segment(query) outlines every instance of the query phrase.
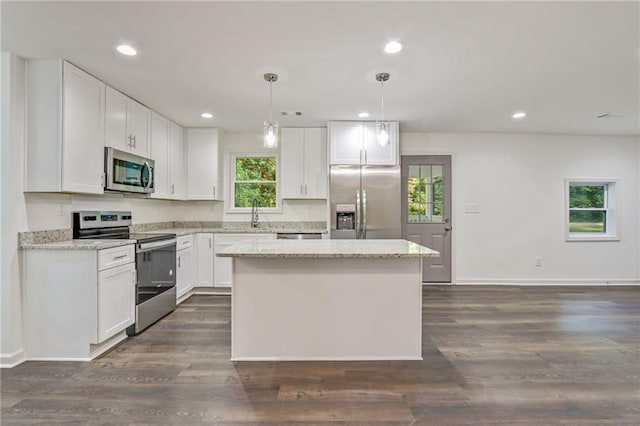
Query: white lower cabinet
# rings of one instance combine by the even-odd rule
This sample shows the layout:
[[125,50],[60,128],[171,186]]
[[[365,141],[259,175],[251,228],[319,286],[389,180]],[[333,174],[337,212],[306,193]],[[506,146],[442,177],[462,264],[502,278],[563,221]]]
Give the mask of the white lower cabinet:
[[214,251],[213,247],[214,241],[214,237],[213,233],[200,233],[196,235],[197,244],[196,251],[197,260],[196,263],[196,287],[214,287]]
[[116,334],[135,322],[135,288],[136,276],[135,263],[130,263],[117,267],[98,272],[98,342],[101,342]]
[[193,289],[195,282],[195,262],[193,242],[194,235],[185,235],[177,238],[176,265],[177,265],[176,278],[176,283],[177,301],[180,302],[185,299],[185,296]]
[[28,360],[91,360],[126,338],[126,328],[135,322],[135,287],[136,281],[134,244],[103,250],[24,250],[24,293],[25,355]]
[[240,234],[215,234],[214,240],[214,287],[232,287],[233,279],[233,258],[229,257],[216,257],[215,253],[234,244],[259,240],[275,239],[277,234],[267,233],[251,234],[244,233]]

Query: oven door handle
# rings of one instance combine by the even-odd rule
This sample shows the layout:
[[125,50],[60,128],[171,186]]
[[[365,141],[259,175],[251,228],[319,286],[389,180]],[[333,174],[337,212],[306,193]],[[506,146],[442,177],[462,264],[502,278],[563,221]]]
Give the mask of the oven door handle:
[[144,243],[138,244],[137,248],[137,252],[144,252],[173,245],[175,246],[178,241],[174,238],[172,239],[154,242]]

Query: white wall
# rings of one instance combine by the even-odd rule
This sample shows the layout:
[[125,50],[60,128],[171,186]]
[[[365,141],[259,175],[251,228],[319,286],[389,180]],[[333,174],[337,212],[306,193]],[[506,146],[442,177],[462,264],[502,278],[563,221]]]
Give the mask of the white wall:
[[[564,136],[510,134],[417,134],[403,133],[401,154],[453,154],[453,214],[454,278],[456,283],[599,282],[609,281],[630,282],[639,279],[640,240],[639,236],[640,196],[638,189],[640,182],[638,172],[640,141],[632,137]],[[589,177],[620,178],[618,186],[622,196],[621,242],[565,242],[564,237],[564,179],[568,177]],[[480,214],[464,214],[464,204],[480,204]],[[543,267],[535,267],[535,257],[543,257]]]
[[1,322],[0,355],[0,364],[13,364],[20,361],[23,357],[21,310],[22,304],[20,278],[20,258],[17,248],[17,232],[26,227],[26,207],[22,196],[23,154],[21,141],[24,136],[24,103],[25,99],[24,60],[8,53],[1,53],[1,91],[2,95],[0,159],[1,167],[1,194],[0,221],[1,229],[0,248],[1,252],[0,271],[0,318]]
[[71,212],[82,210],[101,210],[132,211],[133,223],[163,222],[176,220],[178,210],[176,201],[145,199],[133,196],[119,194],[87,195],[33,193],[27,193],[23,195],[26,208],[27,228],[23,230],[34,231],[52,229],[71,228]]

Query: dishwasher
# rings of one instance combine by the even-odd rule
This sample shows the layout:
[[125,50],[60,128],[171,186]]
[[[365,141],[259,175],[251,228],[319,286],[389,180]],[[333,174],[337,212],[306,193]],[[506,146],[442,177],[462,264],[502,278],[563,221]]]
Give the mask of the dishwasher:
[[322,239],[322,233],[277,233],[277,239],[290,240],[297,240],[318,239]]

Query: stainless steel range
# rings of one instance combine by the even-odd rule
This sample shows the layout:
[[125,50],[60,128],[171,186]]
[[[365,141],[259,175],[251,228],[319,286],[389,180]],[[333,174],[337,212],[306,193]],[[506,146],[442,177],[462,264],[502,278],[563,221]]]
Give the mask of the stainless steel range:
[[172,234],[132,234],[129,230],[132,220],[131,212],[125,211],[80,211],[72,213],[73,221],[73,239],[127,239],[136,240],[136,317],[135,324],[127,328],[127,334],[132,335],[137,334],[176,308],[176,236]]

